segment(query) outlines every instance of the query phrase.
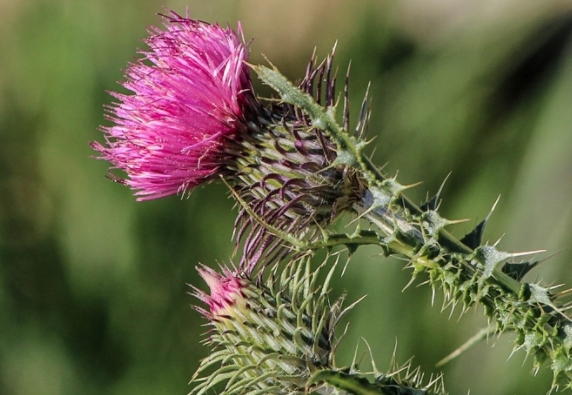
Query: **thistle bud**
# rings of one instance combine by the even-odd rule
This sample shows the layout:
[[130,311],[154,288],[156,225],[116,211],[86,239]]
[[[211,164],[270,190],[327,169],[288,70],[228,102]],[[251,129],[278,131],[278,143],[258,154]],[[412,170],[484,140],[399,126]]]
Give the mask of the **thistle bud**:
[[[195,376],[195,381],[203,381],[192,391],[197,395],[202,395],[219,382],[227,382],[222,393],[235,393],[253,394],[258,392],[302,394],[310,384],[309,380],[316,371],[333,368],[335,347],[334,332],[336,324],[348,309],[341,311],[341,300],[330,307],[327,297],[327,283],[316,289],[312,288],[316,281],[317,272],[310,273],[309,266],[296,263],[285,269],[278,281],[272,275],[266,284],[253,280],[246,274],[223,268],[222,274],[204,266],[197,269],[210,288],[210,295],[195,288],[195,295],[207,305],[208,309],[197,307],[213,327],[206,342],[214,349],[211,356],[203,360]],[[205,377],[199,378],[209,366],[220,364],[216,371]]]
[[[423,376],[419,369],[412,369],[409,363],[400,367],[393,361],[390,373],[379,373],[372,358],[373,373],[365,374],[357,370],[359,363],[354,359],[349,368],[339,368],[335,366],[334,355],[340,341],[333,338],[337,324],[360,300],[342,310],[342,298],[331,305],[327,296],[330,279],[337,265],[332,266],[323,284],[316,286],[320,270],[325,263],[312,272],[309,258],[292,262],[282,271],[278,280],[273,271],[264,285],[258,280],[254,281],[246,274],[225,268],[219,273],[210,268],[203,266],[197,269],[210,289],[210,295],[195,288],[195,296],[205,303],[208,308],[195,307],[208,319],[212,328],[206,342],[212,349],[211,355],[202,361],[192,381],[199,383],[190,394],[202,395],[219,384],[224,384],[222,395],[234,393],[248,395],[268,393],[282,395],[304,395],[312,392],[323,395],[375,394],[382,395],[424,395],[445,393],[440,375],[423,385]],[[373,376],[373,381],[368,380],[367,376]],[[207,373],[213,366],[216,370]]]
[[[332,224],[344,211],[349,209],[360,199],[365,189],[365,185],[359,174],[350,167],[337,161],[337,146],[321,128],[315,126],[306,112],[290,104],[272,102],[270,106],[258,114],[258,129],[248,141],[248,154],[238,160],[238,181],[235,186],[236,195],[244,201],[242,210],[236,221],[237,242],[244,241],[244,245],[240,267],[248,272],[275,262],[287,255],[289,251],[281,239],[287,234],[308,242],[317,241],[322,235],[321,230]],[[322,103],[333,114],[336,109],[336,75],[332,74],[333,53],[320,64],[315,65],[315,55],[310,59],[305,77],[299,85],[300,90],[311,97],[318,103]],[[366,132],[369,115],[364,106],[355,134],[361,138]],[[346,76],[345,95],[343,115],[345,129],[349,127],[348,75]]]

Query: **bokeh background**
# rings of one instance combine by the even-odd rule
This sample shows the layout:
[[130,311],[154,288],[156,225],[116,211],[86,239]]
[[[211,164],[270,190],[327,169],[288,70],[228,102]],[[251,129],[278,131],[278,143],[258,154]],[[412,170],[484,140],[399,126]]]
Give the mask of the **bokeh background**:
[[[234,209],[225,186],[214,184],[198,189],[189,199],[169,198],[137,204],[129,190],[106,179],[107,163],[90,159],[89,141],[102,140],[103,106],[112,102],[106,91],[121,89],[116,83],[146,35],[146,25],[159,25],[162,6],[211,22],[242,23],[254,63],[263,62],[263,53],[291,79],[299,79],[314,48],[323,57],[338,40],[337,63],[343,72],[352,60],[351,96],[354,115],[370,80],[372,96],[371,137],[375,137],[374,160],[405,183],[424,182],[409,194],[418,203],[429,193],[435,193],[448,173],[452,172],[443,194],[442,211],[447,218],[472,218],[452,231],[461,236],[486,215],[498,195],[503,195],[484,237],[509,251],[545,248],[558,254],[528,276],[547,284],[572,283],[570,237],[572,233],[572,3],[566,0],[299,0],[279,1],[103,0],[0,0],[0,395],[187,394],[192,388],[187,384],[207,348],[199,344],[205,320],[189,306],[198,302],[188,295],[188,283],[203,286],[193,267],[199,262],[211,265],[231,258]],[[415,284],[402,292],[411,275],[400,260],[380,258],[376,249],[363,249],[352,259],[344,276],[334,281],[334,293],[346,292],[350,301],[369,294],[352,312],[350,330],[337,358],[340,365],[348,364],[361,336],[368,340],[380,370],[388,366],[397,341],[397,361],[410,359],[429,374],[441,371],[434,364],[487,324],[478,308],[459,318],[458,312],[441,311],[442,298],[438,291],[432,307],[430,287]],[[551,376],[548,368],[531,377],[531,362],[521,351],[511,355],[511,335],[478,344],[442,369],[450,394],[543,394],[549,389]]]

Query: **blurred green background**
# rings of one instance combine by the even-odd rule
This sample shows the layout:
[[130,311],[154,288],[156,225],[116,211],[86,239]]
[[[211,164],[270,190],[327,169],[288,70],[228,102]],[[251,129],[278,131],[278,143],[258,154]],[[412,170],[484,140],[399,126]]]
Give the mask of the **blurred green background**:
[[[193,267],[200,262],[211,265],[230,259],[232,226],[235,214],[225,186],[216,184],[197,190],[189,199],[167,198],[138,204],[128,189],[106,180],[107,163],[90,159],[89,141],[102,139],[103,105],[112,102],[105,90],[119,90],[117,82],[146,35],[146,26],[160,24],[162,6],[211,22],[242,22],[247,41],[252,37],[251,62],[263,62],[263,53],[291,79],[299,79],[315,46],[322,57],[338,41],[337,63],[343,71],[352,60],[352,110],[355,115],[368,82],[372,82],[372,119],[369,136],[375,137],[375,159],[390,175],[399,169],[401,183],[425,182],[410,193],[415,202],[436,191],[448,173],[452,172],[443,195],[442,211],[447,218],[472,218],[452,231],[460,236],[486,215],[498,195],[503,195],[484,238],[494,242],[505,234],[499,246],[509,251],[545,248],[560,253],[528,276],[548,284],[572,283],[570,236],[572,232],[572,6],[568,0],[407,0],[381,1],[301,0],[279,1],[3,0],[0,8],[0,395],[111,394],[187,394],[192,388],[187,384],[207,348],[199,344],[205,320],[189,306],[195,302],[186,283],[203,286]],[[361,336],[368,340],[380,369],[387,368],[396,342],[398,362],[411,358],[428,373],[441,371],[433,365],[487,324],[478,308],[459,318],[457,312],[441,311],[442,298],[438,291],[432,307],[429,286],[404,288],[411,274],[400,260],[380,258],[376,249],[363,249],[352,260],[344,276],[335,280],[335,293],[347,292],[350,302],[365,294],[369,295],[350,315],[350,330],[337,359],[339,365],[348,364]],[[523,351],[511,355],[511,335],[481,343],[442,369],[450,394],[544,394],[552,380],[547,367],[533,378]],[[259,93],[270,94],[258,84]]]

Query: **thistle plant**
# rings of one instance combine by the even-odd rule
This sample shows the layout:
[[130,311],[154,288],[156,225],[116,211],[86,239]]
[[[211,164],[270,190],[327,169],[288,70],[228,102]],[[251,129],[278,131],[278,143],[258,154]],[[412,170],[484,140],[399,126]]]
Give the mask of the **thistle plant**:
[[[208,310],[196,307],[208,320],[213,329],[208,335],[206,342],[212,349],[212,354],[202,361],[193,381],[199,383],[191,393],[202,395],[223,381],[225,385],[222,394],[242,393],[250,395],[267,393],[300,395],[310,392],[318,394],[398,394],[403,395],[443,393],[442,382],[439,377],[423,386],[420,371],[410,369],[409,365],[396,369],[390,374],[382,374],[376,370],[368,376],[374,377],[371,383],[366,375],[358,370],[355,358],[349,367],[339,368],[335,366],[335,352],[341,339],[335,339],[335,329],[341,320],[357,302],[342,309],[343,297],[331,303],[328,297],[330,281],[338,264],[330,265],[329,272],[322,284],[318,282],[319,273],[329,262],[315,269],[311,268],[311,259],[306,257],[291,262],[279,274],[275,269],[264,282],[252,279],[250,275],[224,267],[221,274],[208,267],[198,267],[199,272],[210,288],[210,295],[195,287],[195,296],[208,306]],[[203,372],[213,365],[217,367],[211,374]]]
[[[418,370],[396,369],[384,374],[375,369],[369,376],[353,364],[344,368],[335,365],[336,327],[349,308],[341,309],[341,300],[329,302],[329,281],[336,265],[328,262],[345,247],[351,252],[363,245],[378,245],[385,254],[406,257],[414,278],[425,274],[433,289],[443,289],[447,303],[467,309],[476,304],[483,305],[485,315],[498,334],[508,331],[517,333],[515,347],[534,357],[536,370],[545,362],[555,374],[551,389],[572,388],[572,324],[565,311],[569,306],[564,299],[570,291],[523,281],[524,276],[538,263],[534,261],[514,262],[519,257],[540,252],[507,253],[481,241],[488,218],[461,239],[454,238],[445,228],[460,221],[445,219],[439,213],[439,194],[418,207],[403,194],[411,186],[401,185],[395,177],[387,178],[365,155],[369,114],[366,95],[355,127],[350,127],[347,73],[342,97],[337,96],[332,54],[319,64],[313,55],[301,84],[293,85],[274,67],[248,64],[248,49],[240,31],[192,20],[171,12],[165,19],[165,30],[152,28],[143,57],[128,67],[125,86],[133,95],[113,94],[120,102],[109,108],[114,126],[103,128],[107,142],[91,145],[116,167],[126,172],[127,178],[111,177],[133,188],[140,201],[185,193],[200,184],[223,177],[239,207],[235,230],[239,266],[223,269],[221,274],[203,265],[198,270],[210,288],[210,295],[195,287],[195,294],[208,308],[197,307],[212,327],[205,342],[213,349],[195,374],[193,394],[201,395],[224,383],[223,394],[298,393],[407,394],[444,393],[439,380],[423,385]],[[258,98],[252,88],[251,71],[278,94],[272,101]],[[352,234],[336,234],[332,225],[344,214],[355,218],[356,228]],[[318,250],[327,250],[328,259],[316,269],[312,262]],[[325,282],[319,283],[319,271],[331,264]]]

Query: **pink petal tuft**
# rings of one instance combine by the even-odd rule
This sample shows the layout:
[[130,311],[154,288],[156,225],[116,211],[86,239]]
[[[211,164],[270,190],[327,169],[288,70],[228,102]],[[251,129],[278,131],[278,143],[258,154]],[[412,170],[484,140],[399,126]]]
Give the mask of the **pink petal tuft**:
[[172,12],[165,22],[166,31],[154,27],[149,29],[148,50],[140,52],[145,56],[127,67],[126,78],[122,85],[134,94],[111,93],[120,101],[108,108],[114,126],[100,128],[106,135],[106,143],[93,142],[91,146],[116,167],[126,172],[128,177],[123,182],[135,190],[139,200],[147,200],[184,192],[225,172],[233,159],[233,148],[240,134],[247,131],[245,114],[255,101],[248,67],[244,62],[248,59],[246,46],[232,29],[184,18]]
[[198,272],[210,288],[210,295],[201,292],[198,296],[209,308],[213,316],[234,305],[239,297],[241,297],[241,291],[245,286],[239,277],[225,267],[223,270],[223,275],[206,266],[197,267]]

